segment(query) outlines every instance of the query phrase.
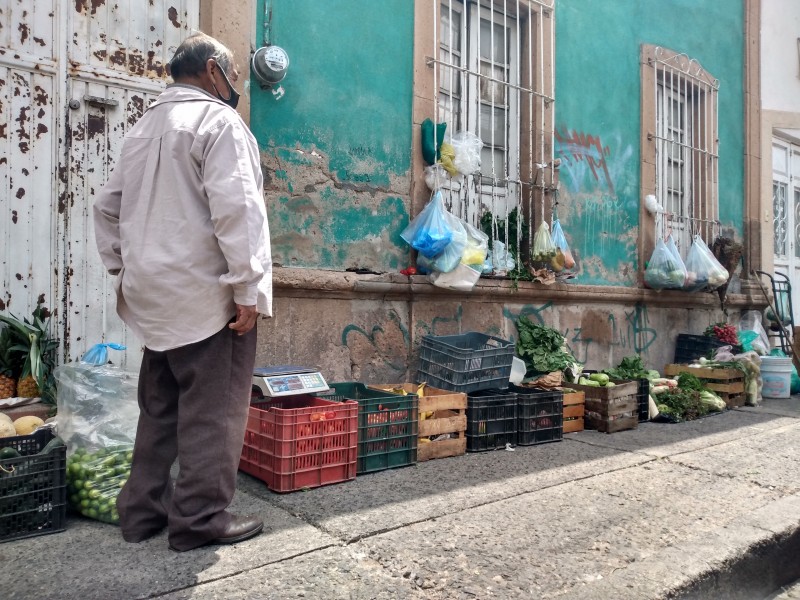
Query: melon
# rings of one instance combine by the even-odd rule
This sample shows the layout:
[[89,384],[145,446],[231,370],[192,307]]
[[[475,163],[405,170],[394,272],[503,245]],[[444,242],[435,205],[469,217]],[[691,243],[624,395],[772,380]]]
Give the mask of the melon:
[[44,425],[44,421],[40,418],[35,416],[25,416],[19,418],[13,422],[13,426],[15,429],[17,435],[29,435],[40,426]]
[[13,424],[8,422],[4,420],[0,420],[0,438],[17,436],[17,434]]
[[8,414],[1,412],[0,413],[0,421],[4,421],[8,423],[13,425],[13,420]]

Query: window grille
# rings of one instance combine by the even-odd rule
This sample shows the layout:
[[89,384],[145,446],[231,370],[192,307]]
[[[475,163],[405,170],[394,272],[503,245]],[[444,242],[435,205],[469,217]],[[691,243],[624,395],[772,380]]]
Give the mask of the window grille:
[[[483,142],[480,169],[463,177],[448,177],[439,182],[448,208],[456,215],[490,234],[491,239],[503,241],[515,257],[524,257],[534,229],[542,220],[550,221],[549,198],[555,188],[556,178],[553,163],[554,68],[554,0],[442,0],[434,4],[434,52],[427,62],[434,72],[434,107],[436,123],[447,122],[446,142],[456,132],[466,131],[477,135]],[[502,274],[502,265],[495,273]]]
[[690,245],[692,236],[698,233],[709,245],[719,233],[718,184],[718,81],[710,76],[695,59],[656,46],[646,62],[652,70],[652,97],[655,104],[655,125],[654,129],[656,196],[663,209],[656,216],[657,235],[665,236],[672,233],[684,257]]

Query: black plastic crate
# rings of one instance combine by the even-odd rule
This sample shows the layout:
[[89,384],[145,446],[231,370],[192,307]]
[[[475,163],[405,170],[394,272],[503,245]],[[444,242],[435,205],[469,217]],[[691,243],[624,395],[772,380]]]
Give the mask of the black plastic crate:
[[385,391],[372,389],[361,383],[331,383],[332,393],[318,396],[327,400],[354,400],[358,402],[358,456],[356,473],[360,474],[411,465],[417,463],[418,429],[418,398],[416,394],[403,395]]
[[639,378],[638,380],[637,402],[638,412],[638,418],[639,422],[649,421],[649,397],[650,383],[648,378]]
[[475,331],[459,335],[445,336],[426,336],[422,338],[420,348],[420,364],[416,381],[423,381],[434,387],[451,391],[468,393],[479,390],[503,388],[508,386],[514,352],[514,343]]
[[[729,344],[720,341],[713,337],[702,335],[679,334],[676,340],[676,344],[674,356],[674,363],[679,364],[688,364],[693,362],[702,357],[708,357],[715,349]],[[734,350],[738,350],[735,346]]]
[[563,418],[563,392],[558,390],[539,390],[512,385],[508,389],[517,395],[517,445],[531,445],[562,440],[563,434],[562,424]]
[[66,447],[62,446],[44,454],[38,454],[54,436],[51,428],[42,428],[30,435],[0,438],[0,448],[13,447],[23,456],[0,460],[0,542],[58,532],[65,530],[66,512]]
[[516,420],[517,410],[517,401],[516,394],[507,390],[492,389],[473,392],[467,395],[467,451],[473,452],[500,449],[504,449],[507,444],[515,444],[517,424]]

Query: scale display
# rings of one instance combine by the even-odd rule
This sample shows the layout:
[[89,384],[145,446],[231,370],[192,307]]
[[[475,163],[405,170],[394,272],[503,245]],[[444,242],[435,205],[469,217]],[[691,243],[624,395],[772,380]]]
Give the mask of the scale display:
[[278,397],[283,396],[324,392],[330,390],[320,372],[306,368],[288,365],[260,368],[254,370],[253,385],[258,388],[265,397]]

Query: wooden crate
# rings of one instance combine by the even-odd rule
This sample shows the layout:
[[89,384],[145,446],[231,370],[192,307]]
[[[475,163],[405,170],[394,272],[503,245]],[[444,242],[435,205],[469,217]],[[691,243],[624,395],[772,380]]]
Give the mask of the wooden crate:
[[[425,385],[424,396],[418,399],[418,408],[420,416],[418,432],[419,438],[427,438],[443,434],[450,434],[450,438],[436,441],[418,443],[417,462],[423,462],[432,459],[463,455],[466,451],[466,435],[467,419],[466,415],[467,401],[467,394],[447,391]],[[418,384],[384,384],[367,386],[384,391],[401,388],[410,393],[417,393]],[[433,417],[422,420],[422,413],[433,412]]]
[[669,377],[675,377],[682,373],[689,373],[699,378],[707,388],[715,393],[723,399],[729,409],[745,405],[745,386],[744,375],[739,369],[721,368],[691,367],[687,365],[677,364],[667,364],[664,370],[665,375]]
[[584,430],[585,397],[584,392],[567,389],[563,389],[563,419],[562,423],[563,429],[563,433],[570,433]]
[[571,388],[583,392],[585,396],[584,407],[584,428],[608,433],[637,428],[638,424],[638,381],[629,381],[613,380],[616,385],[612,387],[598,387],[569,384]]

